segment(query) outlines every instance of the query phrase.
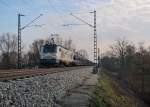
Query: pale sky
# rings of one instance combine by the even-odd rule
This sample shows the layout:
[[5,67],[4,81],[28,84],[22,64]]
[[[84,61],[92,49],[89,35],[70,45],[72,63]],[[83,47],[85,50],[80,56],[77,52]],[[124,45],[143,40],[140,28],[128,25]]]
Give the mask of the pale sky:
[[52,33],[57,33],[61,35],[65,39],[71,38],[76,46],[77,49],[86,49],[90,55],[90,59],[94,58],[93,57],[93,29],[86,25],[75,26],[63,27],[62,24],[73,24],[71,23],[79,24],[83,23],[79,21],[74,18],[75,17],[70,16],[70,13],[74,13],[76,16],[80,17],[89,23],[93,25],[93,14],[87,13],[90,11],[97,10],[97,27],[98,41],[98,45],[101,49],[101,53],[102,53],[108,50],[110,45],[118,38],[122,38],[124,37],[129,40],[133,41],[135,43],[143,42],[144,41],[146,45],[150,45],[150,0],[0,0],[0,33],[10,32],[17,33],[17,13],[19,12],[27,16],[21,18],[22,26],[26,24],[36,17],[40,14],[44,14],[38,21],[33,24],[44,24],[44,26],[40,28],[31,27],[25,29],[22,33],[22,40],[26,46],[26,47],[34,41],[32,40],[48,37]]

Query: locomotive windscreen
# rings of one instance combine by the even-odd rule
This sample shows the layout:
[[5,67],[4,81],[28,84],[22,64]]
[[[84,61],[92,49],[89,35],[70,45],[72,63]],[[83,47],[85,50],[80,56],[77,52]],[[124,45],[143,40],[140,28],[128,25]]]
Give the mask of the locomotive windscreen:
[[43,52],[46,53],[52,53],[56,52],[56,49],[57,45],[52,45],[46,44],[44,47]]

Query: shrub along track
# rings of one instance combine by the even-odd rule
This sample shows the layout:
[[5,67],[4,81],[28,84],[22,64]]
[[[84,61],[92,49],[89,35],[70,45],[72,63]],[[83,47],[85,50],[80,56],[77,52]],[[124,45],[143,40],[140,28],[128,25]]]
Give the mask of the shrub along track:
[[29,70],[29,69],[14,70],[0,70],[0,81],[7,82],[5,81],[20,79],[32,77],[37,76],[51,74],[52,74],[61,72],[72,71],[70,70],[81,69],[89,66],[79,66],[77,67],[66,67],[56,68],[42,69]]
[[109,72],[103,69],[100,73],[100,77],[98,82],[93,93],[92,97],[93,97],[91,101],[91,106],[89,107],[149,107],[149,105],[147,104],[135,94],[134,93],[134,92],[127,87],[126,84],[122,83],[116,76],[117,76],[115,73]]
[[142,100],[144,99],[141,99],[139,95],[135,93],[132,89],[129,88],[127,83],[118,78],[118,74],[117,76],[115,73],[107,71],[105,71],[105,75],[107,75],[111,82],[111,86],[112,86],[116,94],[124,96],[130,101],[132,101],[136,103],[134,106],[132,105],[134,107],[149,107],[149,103],[148,105],[147,103]]

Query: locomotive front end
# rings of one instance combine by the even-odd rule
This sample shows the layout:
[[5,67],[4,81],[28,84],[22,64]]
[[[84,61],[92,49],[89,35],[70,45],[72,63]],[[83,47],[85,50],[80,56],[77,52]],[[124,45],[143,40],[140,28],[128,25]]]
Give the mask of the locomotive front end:
[[41,63],[42,65],[46,65],[50,66],[51,65],[55,65],[59,63],[59,61],[57,59],[57,45],[55,44],[46,44],[42,46],[40,55]]

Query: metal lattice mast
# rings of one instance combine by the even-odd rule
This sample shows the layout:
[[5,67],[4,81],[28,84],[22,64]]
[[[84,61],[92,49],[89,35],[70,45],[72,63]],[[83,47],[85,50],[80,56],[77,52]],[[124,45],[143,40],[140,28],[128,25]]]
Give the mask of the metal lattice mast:
[[25,16],[24,15],[18,14],[18,69],[22,68],[21,67],[21,23],[20,22],[21,16]]
[[[91,12],[88,12],[94,14],[94,25],[92,24],[90,24],[79,17],[78,17],[71,13],[70,15],[71,15],[77,19],[78,20],[79,20],[85,24],[93,28],[94,28],[94,59],[93,57],[94,61],[94,65],[96,68],[98,64],[98,60],[97,56],[98,58],[97,51],[97,32],[96,19],[96,11],[95,10]],[[81,24],[66,24],[62,26],[76,25],[83,25]]]
[[95,68],[97,65],[97,36],[96,23],[96,11],[94,9],[94,62]]
[[[22,67],[22,57],[21,59],[22,55],[21,47],[22,49],[21,42],[22,42],[21,37],[21,31],[26,28],[30,26],[28,25],[30,25],[44,14],[41,14],[33,20],[23,27],[21,27],[21,16],[26,16],[19,13],[18,16],[18,69],[21,69]],[[38,26],[42,26],[40,25],[35,25]]]

